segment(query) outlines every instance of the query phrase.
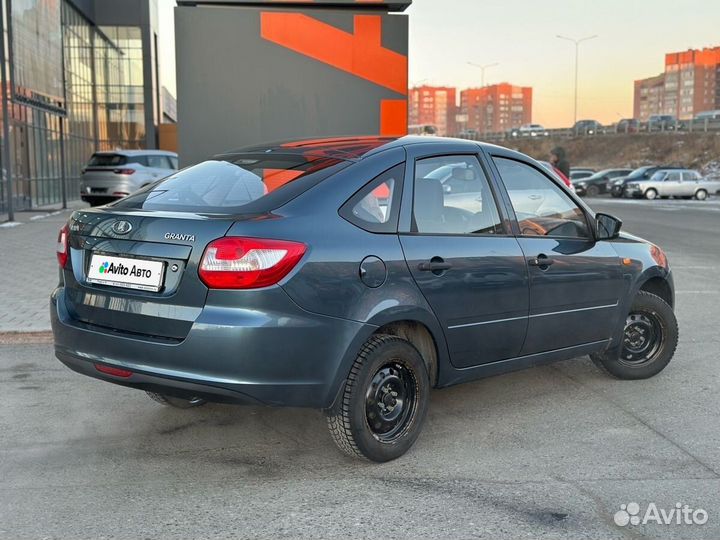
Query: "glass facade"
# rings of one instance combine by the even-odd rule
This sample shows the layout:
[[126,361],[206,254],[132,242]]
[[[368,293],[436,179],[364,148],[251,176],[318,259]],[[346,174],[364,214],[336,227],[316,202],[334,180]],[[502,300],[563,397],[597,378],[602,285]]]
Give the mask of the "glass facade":
[[[8,108],[8,146],[10,168],[3,163],[3,175],[0,184],[0,213],[8,210],[8,184],[12,181],[14,210],[61,203],[64,196],[69,200],[79,198],[79,183],[84,165],[95,150],[147,148],[146,95],[154,96],[154,88],[148,93],[144,84],[144,52],[142,30],[140,26],[95,26],[67,0],[13,0],[11,21],[4,20],[3,31],[6,45],[6,75],[14,92],[2,96]],[[47,50],[49,59],[59,58],[61,85],[57,85],[58,75],[43,62],[46,57],[36,55],[37,50]],[[41,21],[52,35],[36,34],[34,44],[32,33],[26,30]],[[61,22],[59,37],[52,33],[51,23],[58,16]],[[7,0],[0,0],[0,7],[7,13]]]
[[103,35],[96,36],[96,73],[99,140],[101,148],[143,148],[145,140],[145,122],[143,68],[143,48],[140,27],[114,27],[104,26],[99,28]]

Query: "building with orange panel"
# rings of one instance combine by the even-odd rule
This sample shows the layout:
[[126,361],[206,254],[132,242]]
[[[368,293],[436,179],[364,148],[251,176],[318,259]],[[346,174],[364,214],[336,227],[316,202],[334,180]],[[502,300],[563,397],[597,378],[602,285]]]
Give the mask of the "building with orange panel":
[[461,112],[468,118],[464,130],[475,130],[480,133],[495,132],[503,132],[532,122],[532,88],[517,86],[507,83],[500,83],[489,86],[468,89],[461,91]]
[[655,77],[635,81],[635,99],[634,106],[635,116],[642,121],[646,121],[651,114],[664,114],[673,115],[680,119],[690,119],[699,113],[704,111],[720,109],[720,46],[716,47],[669,53],[665,55],[665,72]]
[[416,132],[426,126],[434,126],[438,135],[443,136],[456,134],[456,128],[455,117],[457,113],[456,88],[452,87],[438,87],[425,85],[413,88],[409,90],[409,115],[410,133]]

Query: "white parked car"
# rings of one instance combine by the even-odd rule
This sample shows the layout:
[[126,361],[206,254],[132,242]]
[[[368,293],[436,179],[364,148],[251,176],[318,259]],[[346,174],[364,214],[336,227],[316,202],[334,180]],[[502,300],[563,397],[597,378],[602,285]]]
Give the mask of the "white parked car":
[[88,202],[94,206],[105,204],[124,197],[144,186],[168,176],[178,169],[178,155],[173,152],[157,150],[121,150],[119,151],[106,151],[94,153],[83,170],[80,185],[80,193],[82,200]]
[[547,130],[543,126],[539,124],[527,124],[519,127],[519,128],[511,130],[511,137],[529,137],[548,136],[549,134]]
[[698,200],[705,200],[711,194],[720,194],[720,180],[708,180],[703,178],[698,171],[687,169],[659,169],[647,180],[631,182],[625,185],[624,193],[626,197],[653,199],[660,197],[694,198]]

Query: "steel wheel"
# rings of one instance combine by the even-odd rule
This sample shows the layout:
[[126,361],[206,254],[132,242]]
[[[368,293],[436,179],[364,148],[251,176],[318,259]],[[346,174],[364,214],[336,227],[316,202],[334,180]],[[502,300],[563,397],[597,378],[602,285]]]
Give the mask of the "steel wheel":
[[391,362],[381,367],[375,374],[367,390],[365,398],[365,407],[367,424],[374,437],[381,442],[391,442],[400,437],[414,414],[417,404],[417,383],[413,374],[405,365],[398,362]]
[[627,316],[623,339],[623,349],[620,357],[623,362],[629,365],[636,365],[652,361],[663,344],[664,338],[661,324],[654,313],[644,312],[635,312]]

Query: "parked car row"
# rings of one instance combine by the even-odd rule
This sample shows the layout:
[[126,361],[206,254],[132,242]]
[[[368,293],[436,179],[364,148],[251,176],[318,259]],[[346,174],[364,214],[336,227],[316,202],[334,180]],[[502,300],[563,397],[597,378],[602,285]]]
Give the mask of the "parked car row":
[[621,168],[605,169],[597,172],[588,177],[580,179],[574,182],[575,192],[581,196],[596,197],[596,196],[609,193],[610,183],[614,180],[620,177],[625,177],[631,173],[633,169]]
[[592,169],[582,168],[572,168],[570,174],[575,192],[581,196],[595,197],[600,195],[607,194],[617,198],[621,197],[654,199],[670,197],[703,200],[712,195],[720,195],[720,180],[713,180],[705,178],[696,170],[672,166],[644,166],[636,169],[622,168],[605,169],[596,172]]
[[637,179],[625,183],[623,193],[624,197],[644,198],[652,200],[659,197],[664,198],[671,197],[704,200],[711,194],[720,194],[720,180],[710,180],[703,178],[699,172],[692,169],[662,168],[657,170],[648,178]]

